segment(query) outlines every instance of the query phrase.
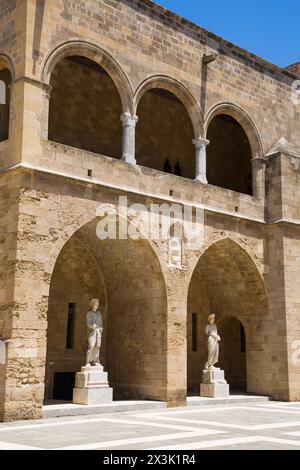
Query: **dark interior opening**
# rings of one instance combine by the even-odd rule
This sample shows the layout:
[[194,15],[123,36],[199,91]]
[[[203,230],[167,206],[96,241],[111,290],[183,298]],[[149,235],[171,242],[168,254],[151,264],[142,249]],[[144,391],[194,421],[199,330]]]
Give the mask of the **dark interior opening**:
[[138,106],[137,114],[139,118],[136,130],[136,159],[138,164],[147,167],[191,179],[195,179],[195,148],[192,142],[194,137],[194,133],[192,123],[185,107],[177,97],[169,91],[161,89],[152,89],[143,95]]
[[0,142],[7,140],[9,137],[10,107],[10,86],[12,82],[11,72],[7,69],[0,70]]
[[60,61],[52,72],[50,84],[52,88],[49,107],[49,140],[64,144],[73,147],[120,159],[122,151],[122,125],[120,119],[122,112],[121,100],[117,89],[113,81],[103,68],[96,63],[87,58],[79,56],[73,56]]
[[72,401],[73,397],[73,389],[75,385],[75,378],[76,372],[58,372],[54,374],[53,385],[53,399],[56,400],[68,401]]
[[238,192],[253,195],[252,180],[252,154],[249,140],[243,128],[235,119],[228,115],[217,115],[211,122],[208,129],[207,137],[211,144],[207,148],[207,176],[209,184],[215,185]]

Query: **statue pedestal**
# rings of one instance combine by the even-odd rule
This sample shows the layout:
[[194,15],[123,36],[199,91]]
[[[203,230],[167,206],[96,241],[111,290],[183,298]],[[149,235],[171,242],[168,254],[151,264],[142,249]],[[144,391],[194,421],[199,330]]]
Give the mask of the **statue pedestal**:
[[229,386],[226,381],[224,375],[224,371],[218,368],[214,368],[216,369],[211,369],[203,370],[202,378],[202,382],[200,386],[200,397],[217,398],[224,398],[229,397]]
[[98,405],[110,403],[113,401],[112,394],[112,388],[109,387],[107,375],[102,366],[86,367],[86,366],[81,368],[81,372],[76,373],[75,383],[75,387],[73,390],[73,404],[90,405]]

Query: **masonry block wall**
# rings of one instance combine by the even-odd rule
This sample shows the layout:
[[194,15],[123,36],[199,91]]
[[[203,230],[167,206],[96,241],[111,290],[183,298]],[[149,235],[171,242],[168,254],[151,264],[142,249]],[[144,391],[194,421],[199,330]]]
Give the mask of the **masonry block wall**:
[[[0,142],[1,225],[0,230],[0,337],[9,339],[6,365],[0,365],[0,411],[2,420],[41,418],[44,398],[51,398],[54,372],[74,372],[84,360],[85,334],[83,321],[89,297],[100,296],[106,327],[101,355],[117,398],[166,400],[169,406],[185,405],[188,392],[198,390],[206,354],[203,330],[208,313],[215,312],[223,339],[221,359],[230,381],[252,393],[259,393],[286,400],[299,399],[299,373],[294,354],[299,336],[298,268],[299,262],[299,199],[300,111],[291,101],[292,85],[297,76],[291,71],[283,70],[225,41],[148,0],[56,0],[37,2],[33,0],[3,1],[0,6],[0,73],[12,78],[8,139]],[[129,204],[173,203],[188,204],[203,211],[204,236],[202,246],[193,251],[182,239],[182,266],[170,266],[168,242],[161,240],[98,240],[96,228],[104,209],[118,210],[119,196],[127,196]],[[244,184],[230,189],[194,181],[196,167],[194,139],[207,138],[216,117],[224,114],[239,123],[248,139],[247,179],[252,164],[254,195],[240,193],[248,182],[237,170],[242,160],[229,170],[224,165],[219,168]],[[120,117],[124,113],[132,119],[139,118],[136,128],[136,165],[122,160],[122,123]],[[73,350],[66,348],[67,311],[69,303],[76,303]],[[164,173],[163,163],[167,157],[173,166],[179,160],[183,177]],[[193,350],[193,313],[198,316],[197,328],[198,350]],[[203,64],[203,54],[217,53],[217,60],[207,66]],[[240,323],[245,328],[246,352],[241,351]],[[223,145],[221,129],[214,131],[216,147]],[[283,137],[287,143],[285,149],[272,150]],[[239,352],[239,360],[232,364],[229,357]],[[86,67],[88,59],[94,63],[93,68]],[[125,223],[136,222],[132,216]]]

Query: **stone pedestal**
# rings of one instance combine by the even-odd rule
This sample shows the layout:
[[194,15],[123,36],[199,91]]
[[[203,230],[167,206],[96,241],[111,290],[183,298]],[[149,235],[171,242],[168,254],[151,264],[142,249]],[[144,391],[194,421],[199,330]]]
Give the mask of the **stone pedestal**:
[[102,366],[98,366],[94,367],[82,367],[80,372],[76,373],[75,383],[75,387],[73,390],[73,404],[90,405],[98,405],[112,403],[113,400],[112,395],[112,388],[109,387],[107,375]]
[[202,382],[200,386],[200,397],[217,398],[224,398],[229,397],[229,386],[226,381],[224,375],[224,371],[218,368],[215,369],[203,370],[202,378]]

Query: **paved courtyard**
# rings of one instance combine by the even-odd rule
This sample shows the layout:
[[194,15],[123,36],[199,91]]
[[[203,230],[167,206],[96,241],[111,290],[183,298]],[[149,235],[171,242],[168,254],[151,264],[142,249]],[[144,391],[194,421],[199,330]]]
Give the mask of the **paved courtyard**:
[[140,449],[163,450],[192,450],[235,449],[239,450],[254,449],[281,449],[300,450],[300,403],[267,402],[260,404],[251,404],[195,407],[109,414],[77,417],[56,418],[32,422],[6,423],[0,425],[0,450],[9,449],[13,450],[50,449],[73,450],[136,450]]

